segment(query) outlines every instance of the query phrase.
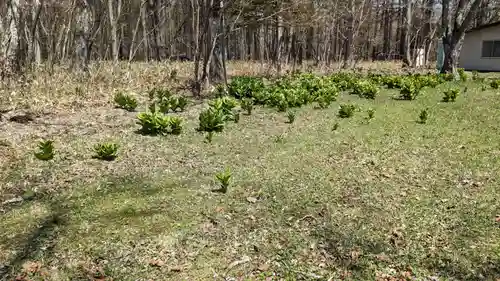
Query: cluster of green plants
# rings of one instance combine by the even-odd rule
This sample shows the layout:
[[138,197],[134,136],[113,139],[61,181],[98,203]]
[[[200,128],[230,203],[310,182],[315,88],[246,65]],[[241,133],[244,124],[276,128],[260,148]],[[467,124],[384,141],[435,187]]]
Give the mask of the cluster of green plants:
[[177,96],[173,95],[171,91],[167,89],[163,88],[153,88],[149,93],[150,104],[149,108],[151,112],[159,111],[162,113],[166,114],[170,112],[176,112],[185,110],[189,103],[188,99],[184,96]]
[[444,91],[443,103],[444,102],[455,102],[460,93],[460,89],[456,88],[452,88]]
[[[334,80],[327,76],[323,77],[310,73],[300,73],[270,81],[264,82],[263,78],[249,77],[237,77],[232,79],[227,88],[227,93],[231,96],[237,99],[251,99],[253,104],[264,105],[275,108],[283,112],[290,108],[300,107],[307,104],[315,102],[319,108],[326,108],[330,106],[332,102],[336,100],[339,92],[339,88]],[[249,100],[246,100],[242,105],[247,112],[251,112]]]
[[422,88],[420,84],[414,80],[410,79],[406,78],[408,79],[403,79],[400,92],[400,98],[404,100],[413,100],[417,98],[417,97],[420,93]]
[[124,109],[131,112],[136,110],[137,106],[138,106],[138,102],[136,98],[131,95],[123,93],[124,92],[117,92],[114,97],[114,101],[117,107],[120,108]]
[[361,97],[369,99],[375,99],[375,97],[379,94],[380,90],[379,88],[376,84],[369,80],[358,80],[353,86],[352,94],[355,94],[360,96]]
[[406,94],[408,92],[418,95],[419,90],[425,87],[429,87],[434,88],[446,81],[443,75],[437,74],[430,74],[432,73],[425,74],[415,73],[417,74],[399,75],[390,75],[373,78],[372,76],[372,80],[382,85],[386,86],[390,89],[405,89]]
[[222,132],[224,128],[227,121],[239,122],[239,111],[235,111],[239,104],[235,98],[227,96],[217,98],[209,102],[209,107],[201,112],[199,116],[199,126],[196,130],[207,133],[206,139],[209,143],[212,142],[213,134],[216,133]]
[[177,135],[181,133],[183,126],[183,118],[176,116],[167,116],[160,112],[156,111],[146,112],[139,113],[137,117],[138,121],[137,122],[141,127],[140,132],[147,135],[161,135],[172,134]]
[[429,115],[427,107],[426,109],[421,110],[420,115],[419,113],[419,118],[418,123],[423,124],[427,123],[427,122]]
[[232,78],[230,82],[227,87],[227,93],[232,96],[238,99],[247,98],[252,98],[257,93],[262,91],[265,87],[264,80],[258,77],[244,76],[238,76],[233,78]]

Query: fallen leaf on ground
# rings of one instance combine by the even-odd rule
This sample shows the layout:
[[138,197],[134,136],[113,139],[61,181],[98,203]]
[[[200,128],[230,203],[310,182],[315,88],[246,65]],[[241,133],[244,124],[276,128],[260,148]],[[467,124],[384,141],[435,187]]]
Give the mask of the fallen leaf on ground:
[[230,269],[234,268],[234,267],[239,265],[242,264],[249,262],[252,259],[248,256],[243,256],[241,260],[238,260],[231,263],[228,267],[228,269]]
[[257,198],[253,197],[247,197],[246,201],[247,200],[249,203],[256,203],[257,202]]
[[166,263],[161,260],[157,259],[153,259],[149,261],[149,264],[150,266],[161,267],[165,265],[165,264]]
[[270,265],[266,263],[259,265],[258,270],[264,272],[268,271],[270,267]]

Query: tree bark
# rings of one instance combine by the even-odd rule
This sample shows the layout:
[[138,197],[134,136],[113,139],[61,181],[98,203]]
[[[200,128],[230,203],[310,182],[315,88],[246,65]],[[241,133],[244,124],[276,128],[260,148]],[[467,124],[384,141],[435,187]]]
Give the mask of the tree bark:
[[[120,0],[108,0],[108,4],[109,18],[111,30],[112,48],[112,54],[113,60],[114,62],[118,62],[119,58],[119,53],[120,55],[119,48],[118,24],[121,15],[122,1]],[[113,3],[116,2],[116,12],[115,14],[115,9]]]
[[19,0],[11,0],[7,2],[7,14],[6,18],[7,26],[7,35],[3,37],[2,48],[4,55],[4,59],[5,63],[1,71],[3,72],[2,77],[17,73],[20,71],[21,59],[21,52],[20,48],[21,46],[20,21]]
[[404,7],[404,18],[403,35],[401,39],[402,40],[404,40],[404,44],[402,44],[403,52],[403,65],[409,67],[413,66],[412,65],[411,52],[411,37],[412,15],[413,17],[412,10],[412,0],[405,0]]
[[440,73],[455,73],[456,64],[458,60],[466,30],[471,24],[473,20],[484,0],[474,0],[472,3],[467,0],[458,0],[459,2],[455,12],[452,11],[453,5],[455,1],[451,0],[443,0],[442,5],[442,22],[443,34],[442,36],[444,52],[444,62]]

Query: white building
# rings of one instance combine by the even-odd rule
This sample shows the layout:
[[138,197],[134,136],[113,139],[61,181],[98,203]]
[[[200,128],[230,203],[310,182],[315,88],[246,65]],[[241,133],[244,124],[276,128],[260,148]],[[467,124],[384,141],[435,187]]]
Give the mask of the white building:
[[459,63],[460,67],[471,71],[475,70],[480,71],[500,71],[500,22],[494,23],[478,27],[470,30],[466,33],[462,48],[460,55],[460,59]]

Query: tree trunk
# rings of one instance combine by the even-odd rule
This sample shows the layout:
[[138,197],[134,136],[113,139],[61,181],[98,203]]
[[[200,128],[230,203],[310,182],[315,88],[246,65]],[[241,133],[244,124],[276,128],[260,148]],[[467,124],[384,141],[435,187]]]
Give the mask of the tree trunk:
[[2,48],[4,55],[4,59],[5,63],[0,72],[6,72],[2,73],[2,77],[14,74],[20,71],[21,59],[21,49],[20,51],[21,43],[20,45],[21,36],[20,21],[19,0],[10,0],[7,4],[7,14],[6,18],[7,24],[7,35],[3,37]]
[[409,67],[413,66],[412,65],[411,52],[411,39],[412,13],[412,0],[406,0],[404,4],[404,24],[403,35],[401,39],[402,40],[404,40],[404,44],[402,44],[403,60],[403,65]]
[[[119,47],[118,24],[120,17],[121,13],[122,1],[120,0],[108,0],[109,19],[111,28],[112,50],[112,54],[113,60],[114,62],[118,62],[119,58]],[[115,13],[115,9],[113,3],[117,1],[116,8],[116,15]]]
[[452,10],[451,0],[443,0],[442,3],[443,10],[442,14],[442,18],[443,38],[442,36],[444,51],[444,62],[440,73],[455,73],[455,69],[461,49],[466,30],[471,24],[473,20],[484,0],[475,0],[470,5],[467,0],[460,0],[454,14]]

